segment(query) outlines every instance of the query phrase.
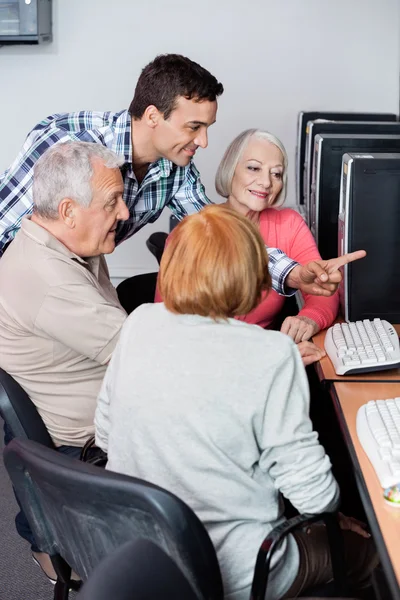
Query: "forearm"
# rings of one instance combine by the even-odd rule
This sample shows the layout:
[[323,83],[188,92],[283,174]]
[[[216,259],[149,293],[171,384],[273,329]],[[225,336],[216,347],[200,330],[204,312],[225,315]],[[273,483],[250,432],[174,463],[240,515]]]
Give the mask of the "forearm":
[[[290,355],[282,357],[282,362],[269,392],[270,401],[265,406],[263,437],[259,446],[266,447],[260,459],[260,466],[274,479],[274,486],[301,512],[317,513],[336,509],[339,499],[339,490],[331,471],[331,463],[323,448],[319,443],[317,433],[313,431],[309,413],[309,390],[307,378],[297,347],[290,341]],[[275,400],[278,396],[280,400],[277,406]]]
[[304,295],[304,307],[298,312],[299,316],[304,316],[314,321],[317,325],[319,330],[325,329],[331,325],[337,316],[339,304],[339,295],[336,293],[330,297],[313,296],[308,294]]
[[[339,487],[332,473],[330,461],[323,448],[318,442],[316,432],[314,442],[309,439],[309,445],[303,442],[294,444],[283,460],[281,456],[279,464],[279,474],[275,473],[275,485],[300,513],[308,513],[315,514],[333,511],[338,508],[340,499]],[[274,468],[271,472],[273,475]]]

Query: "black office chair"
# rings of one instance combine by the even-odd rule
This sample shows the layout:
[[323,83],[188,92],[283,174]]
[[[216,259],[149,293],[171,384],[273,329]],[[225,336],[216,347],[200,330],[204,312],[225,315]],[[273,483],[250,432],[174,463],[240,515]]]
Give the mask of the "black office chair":
[[[125,543],[110,556],[103,560],[94,570],[78,595],[77,600],[130,600],[199,600],[197,596],[176,564],[159,546],[146,539],[142,539]],[[314,596],[312,600],[318,600]],[[331,600],[342,600],[337,598]]]
[[[149,272],[151,273],[140,274],[129,278],[121,282],[116,288],[119,300],[125,311],[129,314],[139,306],[145,303],[153,303],[155,296],[158,272]],[[160,264],[166,241],[168,234],[163,232],[155,232],[146,240],[146,245],[157,261]]]
[[150,273],[140,274],[129,278],[121,282],[116,289],[119,301],[124,310],[129,314],[142,304],[149,303],[153,303],[155,296],[158,272],[152,272]]
[[[67,600],[70,565],[85,581],[98,563],[125,542],[145,538],[155,542],[174,560],[201,600],[223,600],[223,589],[219,566],[213,545],[204,527],[192,510],[178,498],[165,490],[141,480],[97,468],[51,451],[31,441],[13,440],[4,450],[4,462],[21,500],[32,528],[44,551],[50,554],[59,578],[55,587],[59,593],[54,600]],[[336,595],[345,595],[346,590],[340,532],[334,515],[299,516],[274,529],[264,541],[258,555],[252,590],[252,600],[264,600],[271,557],[283,536],[297,527],[321,520],[325,521],[331,546]],[[38,514],[45,515],[47,529],[43,530],[41,519],[37,519]],[[59,554],[68,564],[61,561]]]
[[78,595],[77,600],[199,600],[199,596],[194,591],[181,571],[171,557],[157,545],[146,539],[140,539],[126,543],[99,564],[94,570]]
[[335,598],[339,596],[343,598],[348,597],[348,585],[345,566],[343,541],[336,515],[332,513],[324,513],[320,515],[298,515],[284,522],[272,530],[266,537],[262,543],[258,553],[253,578],[251,600],[264,600],[267,587],[270,566],[273,554],[285,537],[297,529],[307,527],[317,522],[323,521],[326,527],[331,556],[333,575],[333,582],[307,590],[304,597]]
[[70,582],[71,568],[85,581],[98,563],[126,542],[143,538],[152,540],[176,562],[200,599],[223,600],[222,581],[214,548],[205,528],[190,508],[175,496],[160,488],[143,481],[101,469],[52,451],[32,441],[15,439],[7,445],[4,451],[4,462],[21,502],[35,536],[42,550],[50,555],[58,576],[54,596],[54,600],[67,600]]
[[149,250],[157,260],[158,264],[160,264],[161,260],[168,234],[164,232],[156,232],[152,234],[147,240],[146,245]]
[[171,232],[180,222],[180,221],[176,216],[172,214],[170,217],[169,222],[169,231]]
[[55,449],[54,443],[35,406],[27,394],[23,389],[7,372],[0,368],[0,414],[4,421],[10,429],[14,437],[33,440],[50,448]]
[[[15,438],[34,441],[54,451],[56,448],[48,431],[35,406],[25,391],[7,372],[0,368],[0,416],[1,416]],[[35,514],[36,524],[46,530],[45,524],[46,520],[42,513],[40,512]],[[79,582],[71,581],[70,585],[71,589],[79,589]],[[17,492],[17,502],[20,500]]]

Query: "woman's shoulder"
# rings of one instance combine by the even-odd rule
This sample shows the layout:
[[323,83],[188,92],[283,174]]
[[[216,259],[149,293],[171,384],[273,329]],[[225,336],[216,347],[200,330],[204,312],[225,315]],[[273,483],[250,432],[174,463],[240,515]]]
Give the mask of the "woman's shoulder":
[[297,211],[293,209],[288,207],[282,208],[275,208],[271,207],[266,209],[261,213],[260,218],[260,223],[265,221],[278,223],[283,225],[284,224],[304,223],[304,219]]
[[163,303],[159,302],[160,303],[146,303],[140,305],[129,314],[123,326],[123,330],[127,330],[136,329],[140,327],[148,327],[157,321],[166,319],[167,312]]

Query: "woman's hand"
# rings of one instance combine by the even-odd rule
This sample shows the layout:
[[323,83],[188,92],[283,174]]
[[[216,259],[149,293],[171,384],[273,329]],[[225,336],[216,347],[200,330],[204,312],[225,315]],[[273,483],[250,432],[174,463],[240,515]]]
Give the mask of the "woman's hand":
[[325,356],[325,352],[319,348],[311,342],[307,341],[303,342],[300,342],[297,346],[300,352],[303,361],[303,365],[306,366],[318,361]]
[[308,340],[319,331],[318,325],[311,319],[307,317],[301,316],[292,316],[286,318],[282,324],[280,331],[288,335],[293,339],[295,343],[299,343]]
[[338,515],[338,521],[341,529],[354,531],[356,533],[365,538],[370,538],[371,536],[366,530],[367,525],[361,521],[353,517],[348,517],[339,512]]

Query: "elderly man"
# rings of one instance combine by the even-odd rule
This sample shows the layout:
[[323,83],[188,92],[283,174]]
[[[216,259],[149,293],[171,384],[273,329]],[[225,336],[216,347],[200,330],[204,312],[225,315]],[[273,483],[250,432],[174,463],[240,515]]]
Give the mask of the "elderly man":
[[[126,317],[111,283],[103,254],[111,253],[115,247],[115,236],[118,223],[128,218],[128,210],[123,200],[123,181],[119,168],[123,161],[103,145],[80,142],[68,142],[55,145],[40,157],[35,166],[33,191],[34,209],[32,216],[24,219],[15,239],[0,261],[0,366],[14,377],[26,391],[36,406],[55,444],[63,452],[78,457],[83,445],[94,432],[93,422],[97,396],[108,363],[118,339],[119,331]],[[18,533],[30,542],[34,556],[48,575],[54,576],[49,559],[36,545],[24,515],[20,513],[16,520]],[[10,440],[10,432],[6,430],[6,441]]]

